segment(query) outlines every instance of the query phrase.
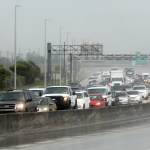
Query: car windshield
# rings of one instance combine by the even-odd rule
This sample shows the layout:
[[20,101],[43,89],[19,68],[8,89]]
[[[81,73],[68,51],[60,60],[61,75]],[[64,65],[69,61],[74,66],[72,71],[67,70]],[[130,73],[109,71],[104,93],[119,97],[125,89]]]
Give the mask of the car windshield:
[[67,87],[50,87],[46,89],[45,94],[61,94],[59,93],[64,94],[68,94],[68,92],[69,92]]
[[96,95],[92,96],[90,96],[90,100],[100,100],[101,97]]
[[112,81],[122,81],[122,78],[112,78]]
[[136,86],[138,87],[134,87],[133,90],[145,90],[145,87],[143,86]]
[[24,95],[22,92],[11,92],[9,93],[1,93],[0,96],[0,101],[5,101],[18,100],[25,100]]
[[76,93],[77,97],[77,99],[79,99],[83,98],[83,94],[81,93]]
[[128,95],[138,95],[139,94],[138,91],[128,91],[128,93],[127,91]]
[[88,89],[88,94],[99,94],[106,95],[107,91],[106,89],[102,88],[98,88],[94,89]]
[[48,105],[48,100],[44,99],[42,100],[41,100],[39,104],[42,105]]
[[116,91],[125,91],[125,87],[122,85],[114,85],[116,86],[112,86],[111,89],[111,90]]
[[36,96],[41,96],[43,93],[43,91],[41,90],[32,90],[33,94]]
[[121,96],[127,96],[127,94],[123,92],[120,92],[116,93],[116,96],[120,97]]

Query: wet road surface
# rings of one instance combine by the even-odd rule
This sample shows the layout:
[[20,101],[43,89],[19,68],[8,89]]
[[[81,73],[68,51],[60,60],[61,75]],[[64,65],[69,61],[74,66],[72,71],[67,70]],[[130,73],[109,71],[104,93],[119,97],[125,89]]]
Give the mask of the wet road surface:
[[23,150],[61,150],[111,150],[150,150],[150,141],[149,143],[150,135],[150,116],[145,116],[132,121],[130,120],[125,123],[121,122],[112,127],[111,125],[107,127],[100,131],[96,133],[92,133],[85,135],[73,136],[69,136],[64,138],[48,139],[48,137],[38,142],[33,140],[37,138],[37,135],[31,135],[25,137],[28,138],[33,141],[32,143],[17,145],[19,146],[14,146],[2,148],[4,150],[14,150],[18,149]]

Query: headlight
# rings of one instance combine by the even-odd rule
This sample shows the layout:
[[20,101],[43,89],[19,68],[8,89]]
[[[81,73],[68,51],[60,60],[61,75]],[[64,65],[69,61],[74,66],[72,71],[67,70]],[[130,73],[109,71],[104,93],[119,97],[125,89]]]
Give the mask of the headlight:
[[126,98],[124,98],[125,101],[129,101],[128,100],[127,96]]
[[68,99],[68,97],[64,97],[64,101],[67,101]]
[[16,109],[23,109],[24,108],[24,104],[22,103],[18,104],[16,104]]
[[135,98],[139,100],[140,100],[140,96],[139,95]]
[[41,109],[42,108],[37,108],[37,112],[38,110],[40,113]]
[[100,105],[102,103],[99,102],[97,103],[96,104],[96,105]]
[[42,109],[44,110],[42,111],[48,111],[48,108],[46,107]]

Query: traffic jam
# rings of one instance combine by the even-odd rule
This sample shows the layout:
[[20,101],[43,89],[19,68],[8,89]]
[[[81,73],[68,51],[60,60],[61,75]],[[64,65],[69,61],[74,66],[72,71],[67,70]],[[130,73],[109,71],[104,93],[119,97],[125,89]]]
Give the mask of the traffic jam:
[[149,103],[150,87],[150,74],[148,73],[135,74],[134,68],[126,68],[122,69],[116,68],[111,68],[110,70],[99,72],[97,72],[90,76],[86,80],[88,84],[82,87],[81,82],[74,82],[67,85],[59,86],[49,86],[46,88],[41,88],[39,87],[22,90],[10,90],[0,93],[0,113],[9,112],[50,112],[62,110],[79,109],[98,109],[100,108],[121,106],[137,104],[145,103]]

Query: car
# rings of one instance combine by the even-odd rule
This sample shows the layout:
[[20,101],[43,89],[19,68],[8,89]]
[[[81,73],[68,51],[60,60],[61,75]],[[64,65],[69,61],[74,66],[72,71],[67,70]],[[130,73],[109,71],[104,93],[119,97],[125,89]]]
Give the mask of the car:
[[72,91],[74,91],[75,92],[80,90],[82,88],[78,87],[71,87]]
[[148,96],[150,96],[150,84],[147,84],[146,87],[148,91]]
[[146,81],[146,83],[150,84],[150,76],[149,76]]
[[132,84],[124,84],[124,87],[126,91],[128,91],[132,90]]
[[38,112],[43,112],[56,111],[57,109],[57,107],[55,103],[53,102],[55,101],[51,101],[53,100],[49,97],[38,97],[37,100],[38,100],[37,111]]
[[88,94],[100,94],[104,97],[102,98],[105,98],[108,106],[111,106],[112,104],[112,99],[111,90],[109,86],[104,86],[100,87],[91,87],[87,89]]
[[112,93],[112,106],[118,106],[119,104],[119,98],[115,91],[113,92]]
[[102,108],[106,107],[106,102],[105,98],[103,98],[101,94],[91,94],[89,95],[90,97],[90,108]]
[[139,91],[139,92],[142,96],[143,97],[141,98],[148,99],[148,91],[146,87],[146,85],[135,85],[137,86],[133,86],[133,90]]
[[127,91],[116,91],[116,96],[118,97],[119,101],[119,105],[130,105],[131,103],[131,99],[129,95],[128,96]]
[[113,85],[115,86],[111,86],[111,90],[112,92],[121,91],[125,91],[126,90],[124,85]]
[[41,96],[44,97],[49,97],[56,103],[58,111],[59,110],[70,109],[74,108],[72,109],[77,109],[77,95],[76,97],[74,90],[73,92],[70,86],[48,86],[45,91],[45,93]]
[[132,90],[131,91],[127,91],[127,92],[131,99],[131,103],[142,103],[142,95],[138,92],[140,91]]
[[77,96],[77,108],[80,109],[85,109],[89,108],[90,98],[87,92],[85,91],[77,91],[75,92]]
[[36,99],[35,95],[31,92],[33,91],[25,90],[8,90],[10,91],[2,92],[0,95],[0,112],[31,112],[36,111],[37,106]]
[[45,88],[29,88],[28,90],[32,91],[34,94],[34,95],[38,97],[43,95],[45,91]]

